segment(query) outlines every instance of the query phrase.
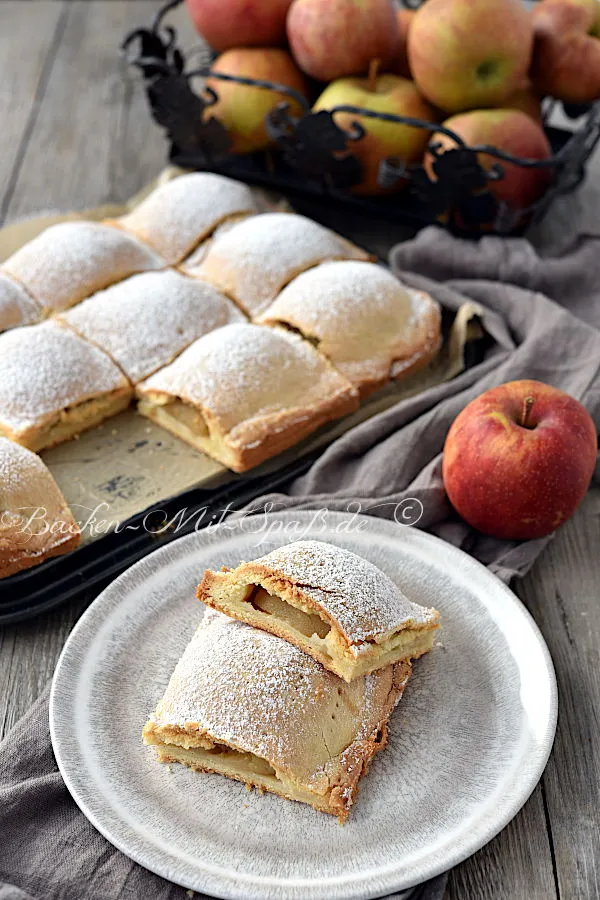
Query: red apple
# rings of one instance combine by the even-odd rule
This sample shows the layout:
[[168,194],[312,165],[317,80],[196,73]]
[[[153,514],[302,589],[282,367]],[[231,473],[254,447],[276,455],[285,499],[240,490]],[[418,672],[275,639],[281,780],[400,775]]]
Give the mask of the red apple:
[[537,5],[533,15],[535,41],[531,72],[532,81],[539,92],[570,103],[584,103],[591,102],[600,97],[600,40],[594,36],[599,21],[597,0],[547,0]]
[[403,8],[396,9],[396,18],[398,34],[398,39],[393,59],[389,67],[390,71],[404,77],[411,78],[411,73],[408,58],[408,36],[409,30],[415,15],[415,11]]
[[[378,183],[379,166],[382,160],[392,156],[398,157],[408,164],[421,159],[429,137],[429,132],[412,126],[363,117],[350,113],[337,113],[334,120],[340,127],[350,130],[353,122],[357,121],[365,128],[365,136],[349,145],[349,149],[361,162],[363,176],[360,184],[353,187],[354,192],[362,194],[378,194],[384,191]],[[426,101],[422,98],[413,82],[399,76],[387,74],[377,76],[374,72],[369,78],[343,78],[332,82],[318,99],[313,107],[314,111],[325,110],[344,105],[357,106],[374,111],[427,120],[432,122],[436,121],[434,112]]]
[[541,126],[543,122],[541,104],[541,100],[532,87],[528,85],[514,92],[503,104],[503,108],[519,110],[527,114],[536,122]]
[[286,16],[292,0],[186,0],[188,11],[196,29],[214,49],[220,52],[233,47],[244,46],[255,46],[284,45],[286,36],[285,27]]
[[500,106],[524,81],[531,59],[533,32],[530,15],[519,0],[428,0],[416,12],[408,35],[408,54],[411,71],[420,90],[430,102],[449,113],[488,106]]
[[468,404],[453,422],[446,439],[443,456],[443,482],[450,501],[459,514],[473,527],[494,537],[516,540],[538,538],[549,534],[572,515],[587,490],[596,464],[597,438],[594,422],[585,408],[574,398],[555,388],[534,380],[521,380],[503,384],[486,392]]
[[372,60],[379,59],[384,68],[392,62],[399,39],[391,0],[294,0],[287,17],[287,33],[293,56],[302,70],[318,80],[329,81],[346,75],[358,75],[366,73]]
[[[469,145],[491,145],[520,158],[543,160],[551,156],[551,149],[543,129],[523,112],[512,109],[494,109],[490,110],[477,110],[457,115],[445,121],[444,126],[452,130]],[[550,178],[548,169],[524,168],[515,164],[502,161],[488,154],[482,153],[477,156],[480,163],[486,169],[499,162],[505,173],[501,180],[488,182],[488,187],[498,200],[514,208],[525,208],[532,204],[543,192]],[[438,144],[444,149],[455,149],[457,145],[450,137],[436,132],[430,142]],[[428,154],[425,159],[425,167],[430,178],[435,181],[432,157]]]
[[[286,95],[270,90],[209,78],[206,83],[217,93],[219,99],[209,112],[223,123],[233,140],[232,151],[238,153],[246,153],[265,148],[270,144],[265,125],[265,118],[271,110],[284,100],[289,103],[291,112],[299,116],[302,111],[298,103]],[[286,50],[276,48],[236,48],[227,51],[217,58],[210,71],[276,82],[292,88],[304,96],[308,95],[309,90],[305,79]]]

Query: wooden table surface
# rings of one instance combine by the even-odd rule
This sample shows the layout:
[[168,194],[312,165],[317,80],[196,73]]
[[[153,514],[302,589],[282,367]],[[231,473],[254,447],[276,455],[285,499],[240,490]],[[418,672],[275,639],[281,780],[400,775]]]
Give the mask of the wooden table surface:
[[[159,172],[165,161],[166,146],[161,133],[149,119],[140,85],[126,78],[118,57],[118,44],[127,30],[148,22],[158,3],[148,0],[2,0],[0,10],[0,225],[41,211],[79,209],[128,198]],[[600,579],[600,489],[592,490],[572,520],[562,527],[528,576],[514,587],[544,633],[556,666],[560,698],[559,725],[554,747],[544,777],[523,809],[493,841],[451,873],[446,900],[581,900],[600,897],[600,618],[597,613]],[[90,597],[29,622],[0,629],[0,737],[12,726],[47,684],[64,641]],[[557,212],[547,229],[574,230],[579,207],[597,203],[600,166],[595,160],[588,189]],[[368,233],[368,246],[383,251],[403,234],[387,225],[367,230],[344,217],[344,230],[358,238]],[[327,209],[318,210],[322,219],[336,225]],[[175,15],[184,32],[189,31],[183,14]],[[535,237],[544,239],[544,228]]]

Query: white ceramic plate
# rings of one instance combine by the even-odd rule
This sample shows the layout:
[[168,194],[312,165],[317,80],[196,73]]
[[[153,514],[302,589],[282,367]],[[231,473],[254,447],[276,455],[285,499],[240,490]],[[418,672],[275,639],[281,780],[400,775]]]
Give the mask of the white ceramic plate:
[[[54,677],[50,710],[52,742],[60,770],[73,797],[97,829],[132,859],[173,882],[218,897],[245,900],[358,900],[406,889],[458,863],[490,840],[518,811],[540,778],[552,746],[557,714],[556,682],[549,654],[536,625],[515,596],[485,568],[460,551],[417,530],[380,520],[335,513],[290,512],[249,518],[185,537],[151,554],[112,583],[84,614],[67,642]],[[224,778],[157,763],[152,749],[142,745],[140,733],[203,612],[194,591],[203,569],[251,559],[302,535],[329,541],[364,555],[399,583],[414,601],[440,609],[443,623],[437,647],[415,665],[414,677],[392,719],[389,747],[376,757],[346,826],[341,827],[334,818],[271,795],[260,795]]]

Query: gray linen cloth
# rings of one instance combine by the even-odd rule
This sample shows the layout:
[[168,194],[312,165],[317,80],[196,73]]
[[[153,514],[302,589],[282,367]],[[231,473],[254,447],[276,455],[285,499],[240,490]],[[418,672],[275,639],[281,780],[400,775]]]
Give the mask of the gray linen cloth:
[[[303,508],[360,509],[367,514],[390,518],[403,499],[416,498],[423,504],[423,515],[418,524],[476,556],[505,581],[528,570],[548,539],[522,543],[501,541],[477,534],[453,513],[444,496],[440,472],[442,442],[453,419],[470,400],[488,388],[508,380],[528,377],[548,382],[572,394],[588,407],[598,426],[600,414],[600,239],[581,239],[555,257],[543,258],[523,239],[486,238],[478,243],[462,242],[435,228],[428,228],[415,239],[393,248],[390,259],[392,267],[407,283],[430,292],[447,308],[455,311],[466,298],[481,304],[481,319],[490,339],[483,360],[450,382],[403,401],[344,435],[327,449],[306,475],[291,483],[287,494],[270,495],[253,504],[253,508]],[[89,823],[70,798],[53,761],[48,725],[48,694],[47,690],[0,746],[0,900],[172,900],[188,896],[185,891],[140,868],[108,843]],[[410,900],[442,900],[447,879],[443,875],[413,892]],[[404,893],[395,895],[396,900],[409,896]]]

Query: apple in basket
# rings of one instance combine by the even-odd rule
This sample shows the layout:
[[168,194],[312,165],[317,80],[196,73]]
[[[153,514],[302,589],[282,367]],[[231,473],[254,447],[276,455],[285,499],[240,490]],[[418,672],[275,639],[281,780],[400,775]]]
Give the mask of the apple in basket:
[[597,436],[595,425],[587,410],[575,399],[562,391],[538,381],[521,380],[506,383],[487,391],[468,404],[456,418],[447,435],[443,455],[443,478],[445,490],[456,511],[473,527],[486,534],[505,539],[532,539],[548,535],[572,515],[588,488],[596,464]]
[[372,60],[379,59],[385,69],[400,51],[400,37],[391,0],[295,0],[289,10],[287,21],[287,33],[292,54],[302,70],[314,78],[323,81],[328,81],[344,76],[366,74]]
[[[299,103],[285,94],[255,86],[249,86],[208,77],[207,85],[215,91],[219,98],[217,103],[209,109],[208,114],[219,119],[226,128],[233,141],[232,150],[237,153],[246,153],[266,148],[270,143],[265,124],[265,119],[269,112],[283,101],[289,103],[291,113],[298,116],[303,112]],[[292,88],[303,96],[308,96],[309,90],[305,78],[295,64],[288,52],[279,48],[235,48],[222,53],[211,67],[211,72],[240,76],[279,83]]]
[[450,113],[482,107],[500,105],[523,84],[530,64],[533,41],[533,28],[530,15],[520,0],[427,0],[416,12],[408,33],[408,57],[412,74],[420,90],[431,103]]
[[[525,113],[514,109],[493,109],[489,110],[476,110],[456,115],[445,121],[443,125],[454,132],[470,146],[490,145],[522,159],[545,160],[551,156],[551,149],[547,138],[541,126]],[[551,170],[547,168],[529,168],[501,160],[489,154],[480,153],[477,160],[484,169],[489,169],[496,164],[500,164],[504,173],[503,179],[488,181],[488,188],[499,202],[505,202],[510,208],[525,209],[541,196],[551,177]],[[453,139],[443,133],[435,133],[431,139],[431,144],[437,144],[443,151],[456,149],[457,145]],[[435,181],[434,158],[429,152],[425,158],[425,166],[428,176]]]
[[600,4],[595,0],[546,0],[537,4],[533,14],[535,40],[531,76],[536,87],[540,92],[570,103],[589,103],[600,97],[600,41],[598,37],[600,26]]
[[284,45],[286,36],[285,28],[286,16],[292,0],[186,0],[187,9],[197,30],[216,51],[220,52],[233,47],[252,46],[275,46]]
[[[349,149],[360,161],[362,168],[362,178],[359,184],[353,187],[354,193],[373,194],[383,193],[378,181],[379,166],[384,158],[397,156],[405,163],[412,163],[421,159],[431,133],[421,128],[357,115],[353,113],[341,112],[334,115],[336,124],[348,131],[352,130],[353,123],[358,122],[365,130],[365,136],[349,144]],[[434,122],[436,121],[434,110],[422,97],[413,82],[400,76],[389,74],[378,75],[374,66],[368,78],[355,77],[341,78],[331,83],[320,96],[313,107],[314,111],[327,110],[343,105],[359,107],[378,112],[399,115]]]

